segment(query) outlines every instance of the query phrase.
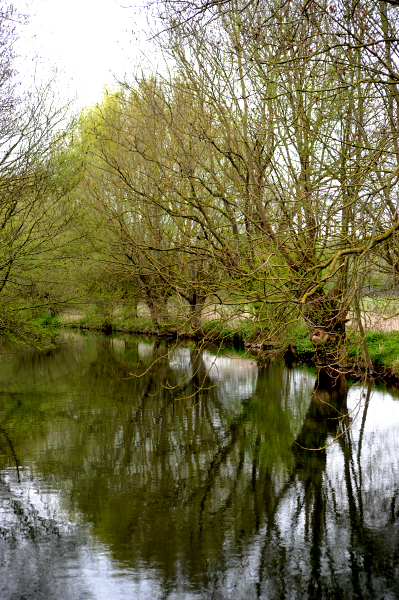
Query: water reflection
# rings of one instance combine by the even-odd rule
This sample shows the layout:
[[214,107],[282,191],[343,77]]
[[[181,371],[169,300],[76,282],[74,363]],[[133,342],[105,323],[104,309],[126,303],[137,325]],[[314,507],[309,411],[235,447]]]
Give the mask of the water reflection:
[[[173,346],[129,338],[73,338],[74,345],[65,345],[44,355],[28,351],[0,362],[0,551],[0,597],[65,598],[56,586],[70,579],[70,598],[355,598],[395,597],[399,595],[398,493],[399,403],[390,393],[350,387],[340,378],[333,387],[310,370],[288,369],[279,363],[260,370],[251,358],[190,346]],[[21,560],[29,562],[28,576],[20,577]],[[52,578],[56,583],[46,595],[36,580],[48,586]],[[312,452],[304,448],[322,448],[340,434],[334,445]],[[56,566],[50,571],[46,557]]]
[[[232,356],[230,352],[227,356],[217,356],[205,351],[203,357],[203,361],[209,378],[218,388],[218,395],[221,401],[225,401],[226,399],[239,401],[248,400],[255,394],[258,374],[258,367],[255,360],[241,357]],[[239,410],[239,404],[236,403],[236,409]]]

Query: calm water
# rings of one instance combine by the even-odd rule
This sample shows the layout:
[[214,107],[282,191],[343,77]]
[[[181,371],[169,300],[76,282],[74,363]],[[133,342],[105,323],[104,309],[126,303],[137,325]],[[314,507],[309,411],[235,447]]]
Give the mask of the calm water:
[[[316,373],[309,369],[290,369],[278,364],[259,370],[253,361],[232,351],[217,355],[210,349],[197,352],[194,346],[167,347],[136,338],[99,338],[74,336],[59,348],[42,355],[33,351],[3,356],[0,365],[0,600],[160,599],[399,598],[399,397],[383,388],[370,390],[340,382],[330,390],[321,382],[315,391]],[[343,433],[327,450],[307,451],[329,444],[338,433]],[[12,349],[2,342],[2,352]]]

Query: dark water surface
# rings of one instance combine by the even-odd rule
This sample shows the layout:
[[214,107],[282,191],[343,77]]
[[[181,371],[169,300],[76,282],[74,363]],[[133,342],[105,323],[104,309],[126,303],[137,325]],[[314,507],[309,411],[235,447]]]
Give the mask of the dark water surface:
[[[316,373],[310,369],[289,369],[279,364],[259,370],[253,361],[232,350],[216,357],[211,348],[196,354],[194,346],[180,346],[165,357],[168,347],[132,337],[111,338],[70,336],[69,343],[45,354],[32,351],[3,355],[0,364],[0,600],[162,599],[399,598],[399,397],[382,387],[372,391],[338,381],[335,388],[315,389]],[[304,451],[301,447],[319,448],[332,441],[339,431],[344,434],[325,451]],[[1,341],[3,352],[12,349]]]

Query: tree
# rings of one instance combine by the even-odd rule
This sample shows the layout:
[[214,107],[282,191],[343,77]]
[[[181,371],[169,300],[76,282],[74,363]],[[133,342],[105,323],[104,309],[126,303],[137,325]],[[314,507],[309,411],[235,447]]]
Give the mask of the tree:
[[[163,2],[161,16],[164,28],[163,49],[176,65],[193,97],[193,106],[206,106],[219,124],[211,129],[189,127],[192,136],[209,142],[220,166],[213,187],[207,185],[214,173],[205,165],[206,175],[196,180],[208,193],[200,208],[207,210],[209,196],[221,205],[226,200],[236,223],[246,224],[239,239],[240,257],[235,263],[234,285],[246,290],[250,278],[261,303],[299,312],[308,324],[321,362],[343,362],[341,351],[348,311],[360,292],[359,269],[370,271],[375,263],[375,252],[380,251],[382,261],[386,260],[385,244],[399,228],[395,197],[397,192],[396,55],[397,49],[396,14],[383,3],[350,5],[346,3],[300,2],[282,3],[266,0],[262,2],[207,3],[199,6],[192,3]],[[219,255],[234,252],[234,235],[219,241],[214,230],[207,225],[207,232],[213,239]],[[241,259],[243,254],[252,258],[251,270]]]
[[[166,303],[173,294],[181,312],[185,312],[185,301],[190,305],[190,321],[195,332],[201,329],[201,313],[215,277],[208,269],[207,250],[200,236],[203,232],[202,223],[186,216],[186,209],[191,210],[185,199],[193,194],[197,165],[186,151],[185,144],[174,124],[182,110],[186,113],[180,98],[172,97],[154,80],[141,79],[134,88],[118,90],[114,96],[109,95],[90,115],[86,115],[81,126],[86,135],[89,155],[85,192],[104,220],[113,240],[108,250],[108,259],[135,279],[150,310],[153,323],[156,328],[166,319]],[[170,116],[174,123],[167,121]],[[188,143],[196,141],[192,137]],[[200,149],[196,148],[196,156]]]
[[35,340],[36,336],[29,322],[32,307],[36,305],[54,306],[54,300],[37,290],[43,286],[43,273],[49,281],[49,262],[53,264],[59,236],[64,233],[70,219],[70,213],[64,200],[76,181],[77,166],[67,153],[65,139],[69,133],[60,133],[59,128],[65,116],[65,108],[58,107],[54,102],[50,85],[30,91],[27,95],[19,95],[17,74],[13,69],[13,46],[17,36],[15,26],[17,16],[11,6],[1,9],[0,16],[0,186],[1,191],[0,210],[0,303],[1,307],[0,328],[2,332],[29,343]]

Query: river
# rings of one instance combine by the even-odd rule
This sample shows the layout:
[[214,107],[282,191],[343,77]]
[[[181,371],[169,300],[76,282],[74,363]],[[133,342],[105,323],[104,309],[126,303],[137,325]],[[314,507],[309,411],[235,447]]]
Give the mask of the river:
[[0,348],[0,600],[241,599],[399,598],[399,394],[382,386],[369,387],[339,379],[333,387],[320,380],[316,385],[316,371],[305,367],[288,368],[279,361],[260,370],[252,357],[235,349],[197,348],[191,343],[177,345],[129,336],[106,337],[67,333],[61,346],[44,352],[24,351],[1,339]]

